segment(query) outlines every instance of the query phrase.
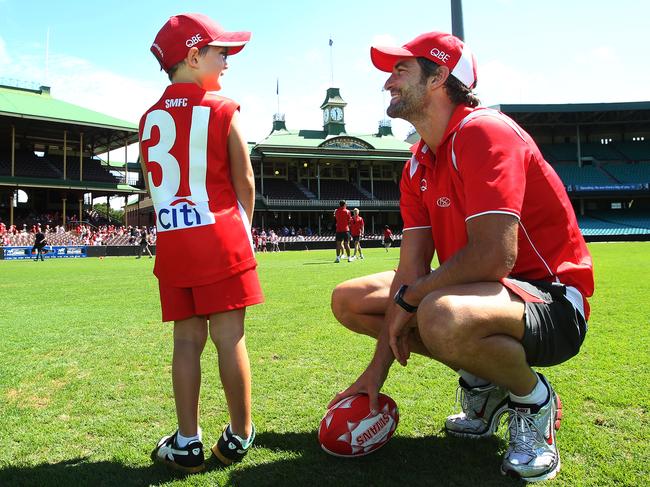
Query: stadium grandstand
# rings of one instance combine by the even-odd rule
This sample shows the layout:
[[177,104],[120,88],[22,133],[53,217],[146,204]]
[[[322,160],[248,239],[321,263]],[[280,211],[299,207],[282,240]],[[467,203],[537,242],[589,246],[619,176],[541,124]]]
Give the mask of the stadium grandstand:
[[[249,148],[255,174],[257,195],[254,225],[259,228],[309,228],[316,235],[332,236],[332,213],[339,199],[347,199],[349,207],[358,206],[366,221],[366,233],[375,234],[386,223],[399,232],[402,223],[399,214],[399,181],[403,164],[410,157],[409,146],[417,140],[417,134],[410,134],[406,142],[393,137],[389,121],[381,121],[376,133],[363,135],[345,133],[345,105],[338,88],[329,88],[322,104],[323,126],[321,130],[288,130],[284,115],[275,114],[270,134],[258,143],[250,143]],[[564,182],[583,232],[587,240],[650,240],[650,102],[624,103],[523,105],[500,105],[493,107],[509,115],[533,136],[545,157]],[[145,201],[139,204],[145,213],[140,219],[151,225],[154,219],[150,202]]]
[[[346,200],[349,208],[359,207],[366,223],[365,230],[369,240],[380,240],[379,234],[385,225],[401,229],[398,184],[404,162],[411,156],[410,144],[394,137],[389,120],[379,122],[376,132],[364,134],[347,133],[345,127],[345,108],[347,104],[341,96],[339,88],[329,88],[320,107],[323,119],[323,128],[317,130],[307,129],[289,130],[283,114],[274,115],[270,134],[258,143],[249,143],[250,155],[255,175],[256,189],[256,207],[253,226],[262,229],[272,228],[281,235],[282,242],[293,242],[299,237],[305,237],[306,241],[334,239],[334,225],[333,212],[341,199]],[[130,220],[137,220],[136,211],[140,212],[140,221],[147,225],[153,225],[154,217],[150,199],[146,199],[139,203],[139,210],[133,205],[129,206]],[[293,227],[294,231],[287,235],[285,230]]]
[[544,156],[561,178],[573,203],[580,227],[586,240],[650,240],[650,102],[619,103],[520,105],[501,105],[494,107],[512,118],[531,134],[539,146]]
[[[0,193],[0,220],[7,225],[31,225],[36,215],[46,215],[41,221],[64,230],[58,241],[78,242],[80,231],[70,232],[79,220],[112,228],[102,243],[116,245],[133,243],[127,225],[154,227],[155,217],[151,202],[143,190],[139,164],[102,160],[97,157],[138,141],[136,125],[54,99],[46,87],[32,88],[0,86]],[[366,221],[367,240],[377,240],[386,223],[400,236],[401,220],[399,213],[399,179],[417,133],[403,141],[393,136],[389,120],[380,121],[376,130],[362,135],[345,132],[345,103],[338,88],[329,88],[320,109],[323,117],[322,129],[288,129],[284,115],[274,114],[268,137],[248,145],[256,179],[256,209],[253,224],[258,230],[275,230],[284,246],[301,248],[302,243],[330,242],[334,233],[332,212],[341,198],[347,200],[349,207],[359,207]],[[493,107],[512,117],[534,137],[543,154],[564,182],[583,233],[588,240],[650,240],[650,102],[542,105],[500,105]],[[126,206],[123,222],[112,222],[93,211],[90,202],[97,197],[129,197],[138,194],[137,202]],[[28,198],[26,202],[16,198],[19,190]]]
[[[106,197],[107,209],[110,197],[125,198],[142,192],[139,164],[123,162],[116,166],[110,159],[110,152],[124,148],[126,161],[126,147],[138,141],[137,125],[51,97],[49,87],[8,84],[0,84],[0,228],[5,228],[5,234],[12,230],[0,243],[8,245],[29,245],[33,238],[29,233],[36,226],[41,225],[44,231],[48,226],[52,233],[48,240],[59,243],[77,243],[80,237],[77,229],[81,224],[90,227],[107,224],[120,226],[129,222],[110,222],[108,215],[100,215],[91,208],[94,199]],[[97,156],[107,154],[106,161]]]

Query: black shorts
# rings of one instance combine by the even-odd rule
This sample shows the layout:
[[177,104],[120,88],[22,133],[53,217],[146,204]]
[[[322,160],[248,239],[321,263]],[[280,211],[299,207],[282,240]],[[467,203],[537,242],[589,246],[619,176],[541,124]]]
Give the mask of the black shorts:
[[385,244],[392,244],[393,240],[392,238],[388,237],[386,239],[385,237],[383,241],[384,243]]
[[355,243],[359,242],[360,240],[360,236],[351,236],[352,242]]
[[532,296],[533,301],[525,300],[525,326],[524,335],[521,342],[525,351],[528,364],[532,366],[550,366],[562,363],[576,355],[584,341],[588,326],[583,316],[566,297],[566,287],[560,283],[552,283],[540,281],[530,281],[508,278],[505,286],[513,285]]
[[350,238],[350,233],[348,232],[336,232],[336,238],[335,236],[336,242],[338,242],[342,241],[349,242]]

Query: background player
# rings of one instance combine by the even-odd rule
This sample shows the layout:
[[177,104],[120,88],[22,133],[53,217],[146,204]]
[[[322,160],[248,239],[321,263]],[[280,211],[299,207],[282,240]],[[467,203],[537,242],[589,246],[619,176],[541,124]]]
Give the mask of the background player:
[[387,253],[393,242],[393,238],[392,236],[393,234],[388,225],[385,225],[383,233],[383,244],[386,251]]
[[339,263],[344,249],[349,262],[351,261],[350,254],[350,248],[349,244],[350,238],[350,224],[351,214],[346,205],[346,201],[342,200],[339,203],[339,207],[334,211],[334,215],[336,224],[336,258],[335,263]]
[[354,251],[352,258],[353,260],[355,258],[358,252],[360,259],[364,259],[360,243],[362,237],[364,233],[364,222],[363,218],[359,214],[359,208],[354,208],[352,212],[352,216],[350,220],[350,230]]
[[172,377],[179,430],[159,440],[151,458],[191,474],[205,468],[198,409],[201,376],[200,357],[209,333],[218,351],[219,370],[231,421],[211,450],[225,465],[241,460],[253,443],[256,432],[251,420],[251,376],[244,332],[245,307],[263,301],[251,242],[250,225],[254,208],[254,178],[246,144],[239,127],[237,102],[209,93],[221,89],[220,78],[228,67],[227,56],[238,53],[250,39],[249,32],[226,32],[213,20],[201,14],[182,14],[170,18],[158,33],[151,50],[172,82],[160,99],[143,116],[139,125],[144,176],[155,207],[157,227],[157,254],[154,271],[159,283],[163,321],[174,321],[174,343]]

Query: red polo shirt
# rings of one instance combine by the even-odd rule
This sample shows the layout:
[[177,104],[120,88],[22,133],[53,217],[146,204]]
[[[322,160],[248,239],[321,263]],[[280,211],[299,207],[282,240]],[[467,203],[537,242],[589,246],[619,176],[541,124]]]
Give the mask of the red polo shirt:
[[530,280],[557,281],[576,288],[583,296],[586,319],[589,315],[589,308],[585,298],[593,294],[594,283],[591,257],[578,227],[574,211],[560,179],[543,157],[532,138],[510,118],[494,110],[460,105],[454,111],[440,145],[434,154],[423,141],[413,147],[414,154],[404,167],[400,187],[401,192],[400,207],[405,230],[430,227],[440,263],[444,262],[467,244],[466,221],[488,213],[511,214],[519,220],[518,255],[510,276]]
[[340,207],[336,209],[334,214],[336,223],[336,232],[348,232],[350,228],[349,225],[351,217],[351,212],[346,208]]
[[356,217],[352,216],[349,224],[350,228],[351,236],[356,237],[360,236],[362,231],[364,227],[364,219],[360,216]]

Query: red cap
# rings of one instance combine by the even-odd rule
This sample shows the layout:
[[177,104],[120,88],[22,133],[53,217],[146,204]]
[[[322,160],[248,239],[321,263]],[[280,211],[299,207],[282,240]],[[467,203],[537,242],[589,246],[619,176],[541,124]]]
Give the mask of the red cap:
[[430,60],[439,65],[449,67],[450,73],[470,89],[475,87],[477,82],[477,64],[474,56],[468,47],[458,38],[450,34],[439,32],[428,32],[417,37],[402,47],[371,47],[371,59],[375,67],[383,71],[391,72],[396,62],[401,59],[412,57],[422,57]]
[[150,49],[162,67],[166,71],[184,59],[191,47],[201,48],[208,45],[228,47],[228,55],[233,55],[242,50],[244,46],[251,38],[251,32],[227,32],[217,23],[205,15],[196,13],[174,15],[165,23],[158,33]]

